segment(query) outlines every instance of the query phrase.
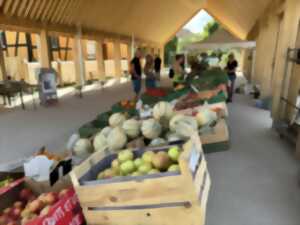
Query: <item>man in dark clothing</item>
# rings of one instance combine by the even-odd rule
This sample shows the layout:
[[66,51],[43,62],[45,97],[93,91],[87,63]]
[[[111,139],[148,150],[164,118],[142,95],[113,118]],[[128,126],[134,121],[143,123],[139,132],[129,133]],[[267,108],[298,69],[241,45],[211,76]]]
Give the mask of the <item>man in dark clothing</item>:
[[154,69],[156,74],[157,80],[160,80],[161,67],[162,61],[160,57],[158,56],[160,55],[156,55],[155,57],[154,64]]
[[131,60],[130,67],[131,78],[132,80],[134,92],[135,92],[136,96],[135,95],[136,100],[138,99],[140,94],[141,88],[142,70],[140,60],[141,56],[141,52],[140,49],[137,49],[135,53],[135,57]]
[[228,92],[228,102],[232,102],[233,95],[234,91],[234,86],[236,78],[236,70],[238,66],[238,62],[235,59],[234,54],[230,54],[228,58],[228,61],[226,69],[227,71],[228,76],[230,83],[227,88]]

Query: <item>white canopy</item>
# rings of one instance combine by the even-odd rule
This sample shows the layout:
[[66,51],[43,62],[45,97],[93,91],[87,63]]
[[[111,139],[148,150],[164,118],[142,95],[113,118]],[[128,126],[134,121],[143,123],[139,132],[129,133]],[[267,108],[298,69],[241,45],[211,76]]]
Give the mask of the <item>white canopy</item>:
[[250,41],[244,41],[240,39],[237,38],[224,29],[218,29],[217,31],[213,33],[210,37],[203,41],[193,43],[186,47],[186,50],[193,51],[201,50],[224,49],[241,48],[245,49],[250,48],[255,48],[256,46],[256,42]]

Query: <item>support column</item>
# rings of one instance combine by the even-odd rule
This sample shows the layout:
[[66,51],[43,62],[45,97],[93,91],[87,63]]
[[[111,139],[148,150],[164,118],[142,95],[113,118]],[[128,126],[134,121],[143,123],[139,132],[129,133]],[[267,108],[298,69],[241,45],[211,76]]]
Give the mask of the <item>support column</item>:
[[101,80],[105,80],[105,67],[103,53],[103,39],[99,39],[101,40],[97,40],[95,44],[96,44],[96,61],[97,59],[98,79]]
[[6,80],[7,78],[7,74],[6,70],[5,61],[4,53],[1,43],[0,46],[0,67],[1,75],[0,80]]
[[120,77],[122,76],[121,59],[121,49],[120,42],[119,40],[115,40],[114,43],[114,53],[115,69],[115,73],[116,77]]
[[39,59],[41,66],[41,68],[51,68],[50,48],[49,46],[48,37],[48,33],[46,30],[42,30],[40,33],[39,38],[38,42],[37,40],[38,46]]
[[77,34],[74,38],[73,45],[73,54],[75,70],[76,77],[76,81],[77,85],[83,86],[85,83],[85,66],[83,57],[82,42],[81,35],[81,31],[80,27]]
[[161,59],[162,63],[161,65],[161,69],[164,69],[164,46],[161,46],[159,49],[159,55]]

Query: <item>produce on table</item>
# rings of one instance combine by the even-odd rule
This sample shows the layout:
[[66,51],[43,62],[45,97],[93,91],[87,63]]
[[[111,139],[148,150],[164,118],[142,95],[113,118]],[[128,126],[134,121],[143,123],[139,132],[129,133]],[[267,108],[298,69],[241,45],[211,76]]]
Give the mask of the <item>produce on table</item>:
[[150,143],[149,146],[162,146],[168,143],[167,142],[167,141],[162,138],[155,138],[157,139],[153,139]]
[[76,156],[82,157],[93,152],[93,148],[91,143],[89,139],[79,139],[75,144],[73,148],[73,150]]
[[209,125],[214,121],[216,121],[218,117],[216,112],[212,110],[207,107],[204,107],[200,109],[196,115],[196,118],[199,126],[202,127],[208,125]]
[[160,152],[148,151],[144,152],[142,156],[134,158],[134,154],[131,149],[127,149],[119,152],[117,158],[112,161],[110,168],[105,169],[105,170],[98,173],[97,178],[98,180],[105,179],[109,179],[114,177],[125,176],[139,176],[158,173],[163,172],[174,172],[181,171],[178,164],[178,160],[180,156],[181,150],[179,147],[174,146],[166,151],[158,151]]
[[101,151],[105,150],[108,146],[107,140],[105,136],[100,132],[94,137],[93,144],[95,152],[96,151]]
[[8,186],[8,185],[14,181],[13,178],[7,177],[7,178],[1,181],[0,182],[0,188]]
[[166,138],[169,143],[171,142],[175,142],[181,140],[182,138],[177,134],[173,132],[169,132],[166,134]]
[[168,126],[169,121],[172,117],[174,113],[173,108],[173,107],[170,103],[162,101],[156,104],[153,109],[153,117],[157,120],[161,122],[163,126],[167,128]]
[[144,136],[145,137],[149,139],[154,139],[159,137],[162,131],[162,128],[159,122],[154,119],[150,119],[143,121],[141,129]]
[[174,132],[184,139],[190,138],[191,134],[195,133],[193,132],[198,132],[198,124],[195,118],[191,116],[187,116],[182,114],[178,114],[173,117],[170,122],[170,129],[173,133]]
[[121,106],[126,109],[131,109],[135,108],[136,102],[133,100],[122,100],[120,103]]
[[173,146],[175,147],[171,147],[168,151],[168,155],[173,162],[178,162],[178,161],[180,154],[180,150],[178,146]]
[[124,122],[122,127],[125,132],[126,133],[128,137],[133,138],[135,138],[139,136],[140,134],[140,122],[134,119],[129,119]]
[[19,196],[20,200],[15,202],[12,206],[5,209],[0,215],[0,225],[25,225],[27,223],[40,216],[44,216],[48,214],[52,206],[55,204],[66,195],[67,191],[66,188],[58,193],[51,192],[47,193],[44,193],[39,196],[34,195],[31,190],[25,188],[20,191]]
[[112,130],[112,128],[108,126],[104,128],[99,132],[103,135],[103,136],[107,138],[109,134]]
[[121,149],[126,145],[127,141],[127,137],[123,129],[119,127],[116,127],[110,132],[107,138],[107,142],[110,150],[112,151],[116,151]]
[[114,113],[114,114],[110,116],[109,121],[109,125],[114,128],[119,126],[121,127],[126,119],[125,115],[121,113]]

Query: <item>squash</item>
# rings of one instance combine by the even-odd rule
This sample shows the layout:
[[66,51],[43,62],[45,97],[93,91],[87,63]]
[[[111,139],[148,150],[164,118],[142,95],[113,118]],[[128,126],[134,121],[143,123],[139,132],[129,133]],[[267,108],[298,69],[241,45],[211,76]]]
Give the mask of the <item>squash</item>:
[[178,114],[171,119],[170,124],[170,129],[173,133],[174,132],[180,137],[184,139],[188,139],[194,132],[198,132],[198,125],[197,121],[194,117],[190,116],[182,115],[183,114]]
[[166,139],[169,143],[172,142],[179,141],[183,139],[177,134],[172,132],[168,132],[170,133],[167,133],[165,139],[166,137]]
[[152,147],[157,146],[162,146],[167,144],[167,141],[165,139],[161,138],[155,138],[157,139],[153,139],[150,143],[149,146],[154,146]]
[[134,119],[129,119],[124,122],[122,127],[128,137],[133,138],[135,138],[139,136],[140,132],[140,126],[141,128],[140,122]]
[[100,132],[94,137],[93,144],[95,152],[96,151],[104,151],[108,146],[107,140],[105,136]]
[[114,114],[110,116],[109,121],[109,125],[113,128],[120,126],[122,126],[123,123],[126,119],[125,115],[121,113],[114,113]]
[[143,136],[149,139],[154,139],[159,137],[162,131],[162,128],[159,122],[152,118],[147,120],[146,120],[142,122],[142,128],[141,128]]
[[171,119],[174,113],[173,108],[173,107],[170,103],[161,101],[154,106],[153,111],[153,117],[157,120],[159,121],[162,118],[169,120]]
[[109,134],[112,130],[114,128],[112,128],[108,126],[104,128],[103,128],[100,133],[105,137],[107,138]]
[[209,125],[213,122],[217,120],[218,118],[217,114],[216,112],[212,110],[207,107],[204,107],[199,110],[196,116],[197,121],[199,126],[201,127]]
[[93,148],[91,143],[89,139],[85,139],[81,138],[82,139],[77,140],[74,146],[73,147],[73,151],[76,156],[80,157],[84,157],[93,152]]
[[116,127],[110,132],[107,138],[107,142],[110,150],[113,151],[121,150],[126,144],[127,142],[127,137],[123,129],[119,127]]

